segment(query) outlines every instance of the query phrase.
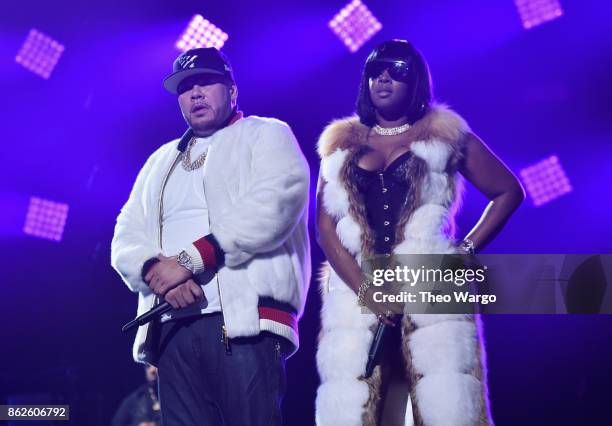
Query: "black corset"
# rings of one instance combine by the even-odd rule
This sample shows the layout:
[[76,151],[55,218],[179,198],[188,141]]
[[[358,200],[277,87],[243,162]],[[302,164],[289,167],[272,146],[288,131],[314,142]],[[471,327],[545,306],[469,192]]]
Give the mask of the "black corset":
[[366,152],[364,151],[354,159],[352,175],[356,185],[363,198],[366,209],[368,223],[374,233],[375,238],[374,247],[374,254],[390,253],[395,242],[395,231],[398,220],[404,206],[410,185],[405,169],[412,152],[408,151],[398,157],[385,169],[370,171],[357,166],[358,159]]

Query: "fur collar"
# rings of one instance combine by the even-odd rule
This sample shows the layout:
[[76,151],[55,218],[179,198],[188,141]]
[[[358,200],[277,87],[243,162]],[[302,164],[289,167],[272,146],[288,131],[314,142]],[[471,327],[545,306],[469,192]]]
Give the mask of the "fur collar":
[[[450,237],[454,232],[454,215],[460,202],[461,189],[456,182],[456,172],[464,154],[465,135],[469,130],[467,123],[457,114],[444,105],[435,105],[421,120],[417,121],[411,130],[415,136],[410,148],[415,155],[411,156],[402,169],[411,184],[395,228],[395,247],[403,242],[406,237],[407,226],[415,211],[424,204],[436,204],[451,214],[445,231]],[[373,230],[368,225],[366,208],[362,195],[357,188],[353,176],[360,148],[364,146],[370,128],[360,123],[357,116],[332,121],[324,130],[318,142],[318,151],[322,161],[323,176],[328,182],[323,199],[327,209],[337,220],[348,214],[361,229],[360,242],[361,254],[370,254],[373,248],[374,240]],[[352,252],[360,251],[355,246]]]
[[[435,104],[426,115],[415,123],[412,129],[416,136],[415,140],[421,141],[440,140],[449,143],[455,154],[459,154],[461,150],[460,145],[464,134],[470,130],[468,125],[463,118],[453,111],[446,104]],[[356,115],[350,117],[334,120],[323,131],[318,143],[318,153],[321,158],[327,157],[339,149],[343,150],[366,142],[367,135],[370,128],[360,123]]]

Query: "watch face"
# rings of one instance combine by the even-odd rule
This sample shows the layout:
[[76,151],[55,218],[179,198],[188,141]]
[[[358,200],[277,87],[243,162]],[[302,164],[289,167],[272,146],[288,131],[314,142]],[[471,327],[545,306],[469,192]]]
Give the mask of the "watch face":
[[193,265],[192,259],[186,251],[181,251],[178,256],[177,258],[177,262],[182,266],[192,271]]

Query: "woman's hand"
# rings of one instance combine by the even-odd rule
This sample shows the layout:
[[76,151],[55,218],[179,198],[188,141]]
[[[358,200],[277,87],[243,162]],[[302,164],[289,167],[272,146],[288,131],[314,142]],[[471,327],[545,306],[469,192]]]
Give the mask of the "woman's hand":
[[376,315],[379,320],[390,326],[394,326],[401,315],[398,310],[402,309],[403,304],[379,301],[375,301],[374,294],[379,292],[385,295],[392,294],[392,292],[389,288],[370,285],[365,292],[363,300],[366,306],[372,313]]
[[[363,273],[359,265],[353,256],[344,248],[337,235],[336,230],[337,222],[328,214],[323,206],[323,199],[322,195],[325,189],[326,183],[321,177],[319,181],[317,199],[317,224],[316,231],[317,241],[322,249],[330,265],[344,282],[357,294],[363,278]],[[365,293],[364,301],[368,309],[387,325],[394,326],[396,321],[399,316],[392,314],[387,318],[387,312],[397,312],[398,304],[387,304],[374,302],[373,295],[375,291],[381,291],[381,287],[371,286]],[[385,293],[389,293],[385,287]]]
[[480,251],[499,233],[514,211],[518,208],[525,198],[525,192],[519,181],[506,165],[491,151],[485,143],[472,133],[467,133],[465,141],[465,156],[459,168],[460,173],[484,195],[490,200],[477,224],[466,236],[472,241],[476,252]]

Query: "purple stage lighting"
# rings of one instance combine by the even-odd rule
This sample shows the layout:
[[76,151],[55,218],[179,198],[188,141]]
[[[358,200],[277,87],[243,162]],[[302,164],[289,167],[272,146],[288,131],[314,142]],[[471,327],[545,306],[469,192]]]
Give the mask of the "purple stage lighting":
[[59,43],[48,36],[40,32],[35,29],[31,29],[24,43],[15,58],[16,62],[20,64],[25,68],[42,77],[48,79],[64,50],[64,46]]
[[335,33],[351,52],[355,52],[366,42],[376,34],[383,26],[364,4],[359,0],[353,0],[340,11],[328,24],[331,30]]
[[555,19],[563,15],[563,11],[558,0],[515,0],[516,5],[524,27],[525,29],[529,29]]
[[520,175],[528,193],[533,201],[534,205],[537,207],[572,191],[570,183],[561,165],[557,156],[552,156],[533,165],[521,170]]
[[184,51],[195,48],[206,47],[214,47],[220,50],[228,38],[228,35],[209,21],[198,14],[193,17],[188,26],[179,39],[176,44],[176,46],[179,50]]
[[55,241],[61,241],[67,217],[69,207],[67,204],[50,201],[35,197],[31,197],[29,204],[24,227],[24,233],[30,235]]

